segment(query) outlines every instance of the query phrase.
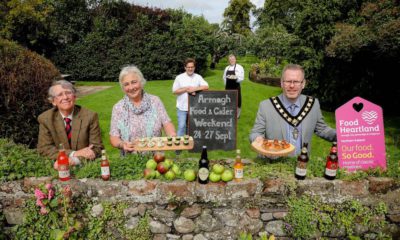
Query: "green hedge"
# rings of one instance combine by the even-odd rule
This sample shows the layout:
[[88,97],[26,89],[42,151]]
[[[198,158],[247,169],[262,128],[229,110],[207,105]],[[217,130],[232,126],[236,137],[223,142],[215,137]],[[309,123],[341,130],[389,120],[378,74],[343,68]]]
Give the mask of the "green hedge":
[[141,7],[122,2],[115,2],[111,3],[103,2],[97,8],[90,10],[86,13],[90,16],[89,29],[77,39],[59,47],[50,57],[60,68],[62,72],[71,74],[74,79],[101,81],[117,81],[120,70],[124,65],[131,64],[137,65],[147,79],[172,79],[178,74],[184,71],[183,64],[184,60],[189,57],[195,58],[197,62],[197,72],[203,72],[206,68],[206,61],[210,51],[212,29],[210,24],[202,17],[195,17],[183,11],[153,9]]
[[24,143],[31,147],[35,147],[37,142],[38,130],[37,116],[48,109],[50,105],[47,100],[47,92],[52,82],[59,76],[59,72],[51,62],[43,57],[20,46],[15,43],[6,40],[0,39],[0,87],[1,91],[0,98],[0,137],[10,138],[19,143]]

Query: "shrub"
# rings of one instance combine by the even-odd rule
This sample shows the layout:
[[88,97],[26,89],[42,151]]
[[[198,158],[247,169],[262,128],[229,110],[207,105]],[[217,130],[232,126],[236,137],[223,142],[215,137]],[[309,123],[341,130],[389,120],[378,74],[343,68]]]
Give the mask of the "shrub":
[[285,217],[285,228],[286,232],[296,239],[309,239],[314,237],[319,234],[323,236],[329,236],[335,227],[339,227],[343,229],[346,236],[350,238],[355,234],[360,234],[355,230],[361,226],[376,233],[382,237],[377,239],[387,239],[384,231],[385,227],[388,223],[384,217],[387,212],[387,205],[383,202],[379,202],[375,205],[367,206],[362,204],[357,200],[347,200],[339,204],[335,204],[323,203],[319,197],[311,197],[305,195],[299,198],[293,196],[288,199],[289,212]]
[[282,73],[283,68],[288,64],[288,61],[286,60],[279,60],[274,57],[270,57],[270,58],[262,60],[259,64],[259,69],[260,73],[268,77],[275,77],[280,78]]
[[0,39],[0,87],[1,91],[0,98],[0,137],[12,138],[16,143],[24,143],[31,147],[36,146],[38,133],[38,124],[36,119],[40,113],[49,108],[46,98],[48,89],[52,81],[60,75],[59,72],[51,62],[36,53],[27,50],[13,42]]
[[25,178],[26,177],[36,177],[56,175],[56,171],[52,170],[52,165],[49,159],[47,159],[39,155],[36,150],[28,149],[25,145],[16,144],[9,140],[0,138],[0,181],[11,181]]

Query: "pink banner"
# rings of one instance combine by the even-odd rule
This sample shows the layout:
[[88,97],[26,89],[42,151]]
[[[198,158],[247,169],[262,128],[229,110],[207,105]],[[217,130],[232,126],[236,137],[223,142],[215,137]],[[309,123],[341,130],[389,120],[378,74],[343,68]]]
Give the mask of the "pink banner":
[[382,108],[379,106],[359,97],[356,97],[351,100],[337,109],[335,113],[336,117],[336,124],[338,147],[339,166],[350,171],[360,170],[379,167],[386,170],[386,156],[383,117]]

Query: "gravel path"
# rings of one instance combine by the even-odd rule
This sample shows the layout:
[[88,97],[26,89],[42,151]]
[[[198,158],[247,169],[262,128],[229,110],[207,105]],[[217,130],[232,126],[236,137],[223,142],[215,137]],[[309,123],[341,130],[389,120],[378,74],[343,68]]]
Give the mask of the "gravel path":
[[77,96],[78,98],[81,97],[98,92],[112,87],[113,86],[78,86],[76,87],[77,91]]

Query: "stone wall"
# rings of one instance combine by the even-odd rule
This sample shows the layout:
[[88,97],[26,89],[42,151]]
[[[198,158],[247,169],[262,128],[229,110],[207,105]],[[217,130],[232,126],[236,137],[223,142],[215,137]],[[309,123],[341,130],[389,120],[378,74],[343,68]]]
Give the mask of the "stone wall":
[[[125,211],[126,221],[126,227],[134,229],[140,218],[148,211],[150,218],[149,225],[155,239],[236,239],[240,232],[246,231],[255,235],[261,232],[267,232],[274,235],[279,239],[289,239],[284,230],[284,219],[288,210],[286,202],[288,194],[319,196],[324,202],[333,203],[339,203],[351,199],[357,199],[363,204],[370,206],[376,205],[381,201],[386,203],[388,210],[386,218],[389,223],[385,232],[395,239],[400,239],[400,182],[387,178],[372,178],[349,182],[340,180],[330,181],[319,178],[301,181],[290,179],[273,178],[264,180],[253,179],[239,182],[199,184],[195,182],[186,182],[182,180],[176,180],[172,182],[161,182],[157,180],[121,181],[115,181],[105,182],[100,180],[90,179],[71,180],[66,183],[71,185],[74,196],[88,197],[99,204],[92,208],[93,214],[101,214],[102,208],[100,203],[104,201],[121,202],[128,202],[130,207]],[[33,189],[41,183],[66,184],[50,178],[28,178],[22,181],[5,182],[0,184],[0,210],[4,213],[8,224],[20,224],[23,218],[22,209],[25,201],[29,198],[33,198]],[[340,239],[345,234],[339,230],[327,237]]]
[[257,83],[261,83],[266,85],[280,87],[280,78],[269,77],[263,76],[259,74],[253,79],[249,79],[252,81]]
[[249,74],[249,80],[258,83],[260,83],[271,86],[275,86],[280,87],[280,77],[268,77],[260,73],[260,72],[257,66],[252,69],[250,69]]

